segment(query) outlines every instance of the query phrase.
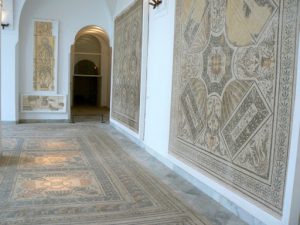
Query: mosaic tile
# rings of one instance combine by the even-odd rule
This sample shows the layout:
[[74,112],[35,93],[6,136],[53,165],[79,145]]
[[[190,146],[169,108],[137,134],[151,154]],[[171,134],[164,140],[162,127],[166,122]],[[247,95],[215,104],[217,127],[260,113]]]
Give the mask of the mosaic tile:
[[83,152],[77,151],[49,151],[45,152],[33,151],[26,151],[21,154],[19,165],[19,169],[52,169],[77,168],[88,167],[88,163],[86,157],[85,157]]
[[74,138],[30,138],[32,139],[27,139],[24,141],[23,148],[25,150],[78,150],[80,149],[80,145],[78,141]]
[[18,139],[16,138],[1,138],[0,141],[0,149],[3,150],[17,150],[18,146]]
[[67,198],[90,197],[97,196],[103,194],[104,192],[100,184],[97,180],[96,176],[90,171],[67,171],[63,172],[42,172],[26,173],[27,172],[18,173],[16,177],[16,181],[14,189],[12,192],[12,199],[17,200],[29,200],[53,198]]

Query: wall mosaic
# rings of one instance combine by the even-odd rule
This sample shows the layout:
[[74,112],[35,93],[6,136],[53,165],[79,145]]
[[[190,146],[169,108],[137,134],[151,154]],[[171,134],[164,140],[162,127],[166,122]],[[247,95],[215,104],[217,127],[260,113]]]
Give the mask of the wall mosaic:
[[183,1],[177,0],[174,64],[170,145],[170,153],[203,172],[207,173],[231,186],[241,194],[250,198],[264,208],[270,209],[278,214],[282,214],[288,154],[295,73],[295,56],[297,29],[297,13],[299,9],[299,1],[295,0],[274,1],[270,0],[189,0]]
[[142,35],[143,13],[143,1],[139,0],[135,2],[135,4],[122,14],[115,19],[115,32],[113,76],[113,86],[112,109],[112,117],[123,124],[138,133],[139,127],[140,99],[140,83],[141,77]]
[[22,101],[21,105],[22,109],[22,112],[65,112],[66,110],[66,97],[64,96],[48,96],[28,95],[23,95],[22,97]]
[[35,91],[54,91],[55,89],[55,45],[56,45],[55,41],[55,37],[53,34],[53,23],[51,22],[39,21],[35,21],[34,26],[34,42],[35,40],[34,47],[34,76],[33,85]]

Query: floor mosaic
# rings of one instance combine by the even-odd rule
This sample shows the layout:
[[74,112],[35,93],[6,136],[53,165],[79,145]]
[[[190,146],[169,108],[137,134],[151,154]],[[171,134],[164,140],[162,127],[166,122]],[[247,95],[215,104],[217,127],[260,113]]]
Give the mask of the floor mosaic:
[[0,138],[0,148],[4,150],[16,150],[18,146],[18,139],[16,138]]
[[63,172],[32,172],[30,173],[26,172],[18,173],[16,179],[14,188],[12,192],[12,199],[16,201],[38,199],[57,198],[61,199],[67,197],[77,198],[80,197],[91,197],[101,195],[103,192],[101,185],[98,181],[95,175],[92,171],[65,171]]
[[[123,149],[121,143],[116,142],[112,137],[95,126],[90,124],[86,125],[41,125],[20,125],[3,127],[1,134],[4,139],[18,138],[23,141],[20,150],[2,152],[4,160],[0,165],[0,182],[0,224],[117,224],[200,224],[211,224],[203,217],[199,216],[178,200],[168,188],[149,173],[145,168],[130,157]],[[57,134],[56,130],[65,131]]]
[[59,151],[43,152],[37,151],[25,151],[27,152],[22,152],[19,165],[21,169],[44,169],[75,168],[79,168],[86,167],[88,164],[86,157],[85,157],[83,152],[77,151],[63,151],[65,152]]
[[77,140],[75,139],[55,138],[50,138],[38,139],[33,138],[29,139],[26,139],[24,144],[23,147],[24,150],[64,150],[69,149],[74,150],[79,149],[79,145],[80,146]]

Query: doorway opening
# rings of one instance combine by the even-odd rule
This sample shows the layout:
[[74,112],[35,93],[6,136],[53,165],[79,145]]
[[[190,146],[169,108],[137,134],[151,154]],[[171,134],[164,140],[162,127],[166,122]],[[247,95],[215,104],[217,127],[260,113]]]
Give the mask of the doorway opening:
[[71,82],[70,87],[71,117],[73,122],[90,121],[99,121],[104,122],[109,120],[110,92],[111,55],[111,49],[108,36],[106,32],[103,29],[96,26],[89,26],[82,29],[77,33],[74,44],[71,47]]

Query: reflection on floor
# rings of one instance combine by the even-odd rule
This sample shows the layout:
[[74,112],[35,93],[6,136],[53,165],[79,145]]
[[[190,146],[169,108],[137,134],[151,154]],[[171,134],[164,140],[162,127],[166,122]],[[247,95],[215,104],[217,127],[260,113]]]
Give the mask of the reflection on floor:
[[245,224],[183,179],[160,163],[141,148],[107,124],[95,123],[81,123],[77,124],[40,124],[0,125],[1,132],[0,139],[2,154],[0,161],[0,224],[32,224],[78,224],[87,225],[91,224],[112,225],[204,225],[241,225]]
[[109,121],[109,109],[106,107],[100,107],[84,105],[82,106],[76,106],[72,107],[72,121],[76,123],[81,122],[104,122],[104,123]]

